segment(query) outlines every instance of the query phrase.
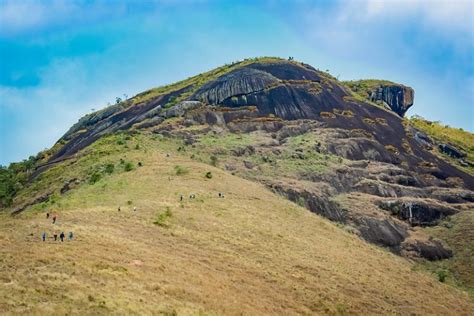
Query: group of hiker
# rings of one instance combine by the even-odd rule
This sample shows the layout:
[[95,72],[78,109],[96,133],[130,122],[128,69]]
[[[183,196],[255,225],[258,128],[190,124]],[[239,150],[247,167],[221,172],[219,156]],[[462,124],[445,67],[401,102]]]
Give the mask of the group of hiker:
[[[54,242],[58,240],[58,236],[62,243],[64,240],[66,236],[64,232],[62,232],[58,235],[58,233],[53,233]],[[43,242],[46,241],[47,236],[46,232],[43,232],[42,237]],[[73,237],[73,232],[69,232],[68,237],[69,240],[72,240],[74,236]]]
[[[190,194],[189,197],[190,201],[191,200],[196,198],[195,194]],[[184,199],[184,195],[181,194],[180,197],[180,198],[181,203]]]
[[[58,241],[58,237],[61,242],[64,242],[66,235],[63,230],[60,234],[56,232],[52,234],[54,241]],[[51,215],[48,211],[46,214],[46,219],[52,218],[52,224],[56,224],[58,218],[57,214],[53,214]],[[74,236],[73,232],[71,230],[68,234],[68,240],[73,240]],[[42,236],[42,241],[45,242],[47,237],[47,233],[43,231]],[[193,193],[189,195],[189,199],[192,200],[196,198],[196,195]],[[218,194],[219,199],[220,198],[224,198],[224,193],[220,192]],[[184,201],[184,195],[180,194],[180,201]],[[133,211],[135,212],[137,211],[137,207],[133,207]],[[121,206],[118,206],[118,210],[120,213],[121,209]]]
[[[193,193],[189,195],[189,199],[192,200],[196,198],[196,195]],[[219,199],[220,198],[224,198],[224,193],[220,192],[218,194]],[[180,201],[181,203],[184,199],[184,195],[181,194],[180,197]]]
[[[58,241],[58,238],[63,243],[66,237],[66,236],[63,230],[61,233],[55,232],[52,234],[54,241]],[[52,218],[52,224],[56,224],[58,216],[55,214],[51,215],[48,211],[46,214],[46,219]],[[73,232],[71,230],[68,234],[68,238],[69,240],[73,240],[74,236]],[[43,231],[42,236],[42,241],[45,242],[47,237],[47,233]]]
[[[118,207],[118,212],[121,212],[121,206]],[[137,208],[135,207],[133,207],[133,211],[136,212],[137,210]]]

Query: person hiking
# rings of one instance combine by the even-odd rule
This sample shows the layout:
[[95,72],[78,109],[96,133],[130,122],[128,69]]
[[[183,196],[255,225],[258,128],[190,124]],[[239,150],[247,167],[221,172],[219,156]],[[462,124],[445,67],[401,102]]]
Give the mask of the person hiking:
[[121,211],[121,207],[119,205],[118,209],[119,213]]
[[73,232],[69,232],[69,237],[68,235],[69,240],[72,240],[73,238]]
[[49,219],[50,215],[48,211],[46,214],[46,219]]
[[65,237],[65,236],[64,232],[61,232],[60,236],[61,242],[63,242]]
[[180,201],[183,201],[184,196],[182,195],[180,195]]
[[134,206],[133,211],[136,212],[137,208],[135,207]]
[[57,241],[58,234],[56,233],[54,233],[53,238],[54,236],[54,241]]
[[53,215],[52,221],[53,219],[52,223],[55,224],[57,217],[56,215]]
[[45,242],[46,238],[46,234],[47,233],[43,232],[42,237],[43,242]]

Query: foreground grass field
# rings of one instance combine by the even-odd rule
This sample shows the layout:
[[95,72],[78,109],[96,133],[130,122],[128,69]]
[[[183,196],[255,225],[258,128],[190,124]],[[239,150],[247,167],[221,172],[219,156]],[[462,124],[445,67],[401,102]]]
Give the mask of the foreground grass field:
[[[140,138],[126,141],[130,150],[115,146],[105,140],[91,149],[92,153],[70,166],[63,165],[49,170],[39,182],[50,183],[56,173],[66,178],[111,162],[116,162],[115,171],[98,179],[85,181],[77,188],[28,210],[15,217],[3,213],[0,218],[0,314],[167,314],[171,315],[222,314],[268,315],[313,314],[432,314],[473,315],[474,307],[467,294],[439,282],[432,276],[414,270],[411,262],[364,242],[328,221],[270,192],[260,185],[231,175],[221,170],[170,152],[171,145]],[[66,242],[40,241],[43,230],[50,234],[56,231],[74,232],[75,240]],[[134,167],[130,172],[118,171],[119,159],[131,162]],[[58,214],[58,223],[54,225],[44,217],[47,211]],[[218,192],[224,192],[225,198],[219,198]],[[195,194],[196,199],[189,199],[189,194]],[[99,148],[102,155],[93,155]],[[38,186],[28,193],[35,194]]]

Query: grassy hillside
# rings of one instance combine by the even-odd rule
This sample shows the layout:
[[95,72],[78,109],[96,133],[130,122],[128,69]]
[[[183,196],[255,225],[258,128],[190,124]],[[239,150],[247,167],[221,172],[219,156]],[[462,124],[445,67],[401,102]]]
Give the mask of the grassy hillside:
[[411,125],[425,133],[434,140],[439,143],[446,143],[452,145],[467,154],[465,160],[472,165],[468,167],[459,164],[459,161],[441,153],[437,147],[435,151],[440,155],[447,159],[458,167],[474,175],[474,151],[474,134],[471,133],[462,129],[451,127],[438,122],[429,121],[418,116],[413,116],[408,120]]
[[[50,198],[15,217],[2,213],[0,224],[0,312],[31,314],[71,313],[208,314],[440,314],[466,315],[474,313],[474,307],[466,294],[439,282],[433,276],[415,271],[411,263],[377,247],[369,245],[330,222],[270,192],[257,183],[247,181],[208,165],[189,158],[173,140],[146,134],[132,136],[122,134],[105,137],[86,149],[88,154],[72,161],[64,162],[42,174],[35,184],[21,191],[18,200],[55,190]],[[67,242],[40,241],[40,233],[64,231],[74,231],[76,238]],[[57,192],[64,182],[73,178],[81,179],[79,186],[61,196]],[[58,223],[54,225],[44,217],[46,212],[58,213]],[[218,192],[224,192],[225,198],[218,198]],[[196,194],[196,199],[188,199],[189,194]]]
[[424,262],[423,267],[434,273],[440,274],[445,274],[447,281],[453,285],[458,286],[468,291],[472,298],[474,295],[474,276],[472,272],[472,267],[474,267],[474,245],[472,241],[474,240],[474,232],[472,228],[474,224],[474,213],[471,209],[459,213],[451,217],[439,226],[427,229],[431,236],[444,240],[455,251],[456,255],[452,258],[446,260],[434,262]]

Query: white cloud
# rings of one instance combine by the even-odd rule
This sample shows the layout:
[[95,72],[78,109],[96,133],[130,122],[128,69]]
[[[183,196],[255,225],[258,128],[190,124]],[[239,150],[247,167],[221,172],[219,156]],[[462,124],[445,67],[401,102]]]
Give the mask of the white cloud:
[[[419,17],[422,22],[434,28],[458,31],[473,32],[474,27],[473,23],[474,9],[474,2],[470,0],[380,0],[352,0],[350,13],[351,12],[367,19],[378,18],[390,18],[403,19],[415,17]],[[356,6],[364,10],[352,10]]]
[[69,25],[75,22],[85,22],[112,16],[118,16],[126,14],[128,4],[120,2],[108,3],[104,1],[68,0],[49,0],[45,1],[33,0],[0,0],[0,35],[7,36],[12,36],[21,33],[40,30],[44,28],[52,26]]

